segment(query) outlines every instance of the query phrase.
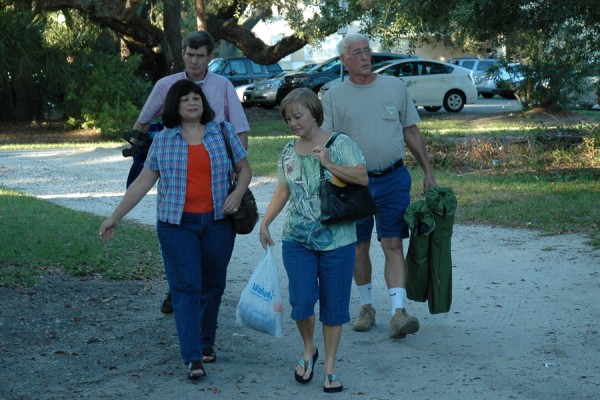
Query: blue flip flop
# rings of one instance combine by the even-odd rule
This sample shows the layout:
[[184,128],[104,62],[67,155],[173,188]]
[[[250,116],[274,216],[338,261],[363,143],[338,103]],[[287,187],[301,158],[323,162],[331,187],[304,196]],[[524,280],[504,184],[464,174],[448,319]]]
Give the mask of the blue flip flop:
[[308,361],[308,365],[306,367],[306,361],[303,359],[299,359],[298,363],[304,370],[311,369],[310,376],[306,379],[304,379],[303,375],[299,375],[295,370],[294,373],[295,378],[299,383],[306,384],[308,383],[312,380],[314,372],[314,365],[315,365],[318,358],[318,350],[319,349],[315,348],[315,352],[312,359]]

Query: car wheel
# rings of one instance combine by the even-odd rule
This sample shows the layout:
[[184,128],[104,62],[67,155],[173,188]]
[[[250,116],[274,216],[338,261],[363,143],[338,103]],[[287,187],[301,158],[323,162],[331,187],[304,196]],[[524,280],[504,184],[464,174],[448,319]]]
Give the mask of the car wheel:
[[465,95],[461,92],[457,90],[451,90],[444,96],[443,105],[444,109],[448,112],[460,112],[463,108],[465,104],[466,100]]
[[429,112],[436,112],[440,110],[442,108],[439,106],[424,106],[424,109]]
[[482,93],[482,97],[486,99],[490,99],[494,97],[494,94],[492,93],[484,92],[486,93]]

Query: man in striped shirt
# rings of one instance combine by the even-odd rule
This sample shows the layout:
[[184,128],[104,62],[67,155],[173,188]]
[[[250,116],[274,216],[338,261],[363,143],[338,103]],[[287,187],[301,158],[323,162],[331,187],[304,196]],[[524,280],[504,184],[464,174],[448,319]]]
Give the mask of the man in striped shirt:
[[211,35],[205,31],[195,31],[188,34],[182,41],[182,56],[186,67],[185,71],[166,76],[157,81],[143,108],[133,128],[145,133],[151,122],[162,114],[164,101],[168,91],[173,84],[182,79],[191,79],[200,85],[216,115],[215,121],[226,121],[231,123],[245,148],[248,148],[248,138],[249,124],[234,87],[230,81],[220,75],[208,71],[208,64],[213,59],[214,41]]

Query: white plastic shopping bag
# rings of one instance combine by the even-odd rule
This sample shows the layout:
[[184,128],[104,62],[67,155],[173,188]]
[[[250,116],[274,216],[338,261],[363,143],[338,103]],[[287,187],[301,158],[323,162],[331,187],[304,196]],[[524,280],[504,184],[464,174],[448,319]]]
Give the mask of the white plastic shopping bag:
[[265,254],[256,267],[247,285],[242,292],[239,301],[236,312],[236,320],[238,324],[279,338],[283,336],[282,324],[283,319],[280,287],[279,282],[278,269],[272,254],[272,246],[268,246]]

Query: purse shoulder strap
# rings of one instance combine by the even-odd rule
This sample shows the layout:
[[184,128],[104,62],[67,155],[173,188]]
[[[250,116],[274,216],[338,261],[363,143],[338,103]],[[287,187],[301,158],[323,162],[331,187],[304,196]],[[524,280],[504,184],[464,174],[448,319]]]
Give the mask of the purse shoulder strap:
[[[327,142],[326,141],[325,147],[328,148],[331,146],[337,137],[341,132],[333,132],[331,136]],[[324,173],[324,169],[322,165],[320,163],[320,180],[324,180],[325,178]]]
[[224,120],[220,122],[221,133],[224,139],[225,144],[228,155],[234,169],[235,171],[235,166],[234,161],[233,154],[228,134],[225,131],[225,127]]
[[232,183],[232,185],[235,181],[235,166],[233,154],[228,133],[225,132],[225,127],[224,120],[220,122],[221,133],[223,137],[228,155],[228,157],[231,163],[233,171],[233,175],[229,175]]
[[332,145],[335,140],[340,133],[341,132],[333,132],[333,133],[327,142],[326,141],[325,147],[328,148]]

